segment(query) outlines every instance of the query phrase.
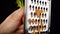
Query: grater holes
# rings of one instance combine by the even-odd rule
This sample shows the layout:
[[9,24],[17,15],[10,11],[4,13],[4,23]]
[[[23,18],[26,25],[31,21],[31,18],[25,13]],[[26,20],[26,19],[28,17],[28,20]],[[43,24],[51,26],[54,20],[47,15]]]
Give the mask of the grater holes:
[[35,12],[34,11],[34,16],[37,17],[37,13]]
[[43,6],[44,5],[44,1],[42,1]]
[[37,6],[34,8],[37,9]]
[[37,19],[35,19],[36,23],[37,25]]
[[35,26],[32,27],[35,28]]
[[38,25],[40,23],[40,19],[38,19]]
[[33,20],[32,22],[34,25],[34,19],[31,20]]
[[47,24],[47,20],[46,18],[46,22]]
[[45,12],[45,7],[43,8],[44,10]]
[[37,8],[40,9],[40,6]]
[[36,15],[36,13],[34,13],[34,18]]
[[48,11],[48,8],[46,8],[46,11]]
[[44,13],[42,13],[42,17],[44,17]]
[[46,29],[46,25],[45,24],[44,29]]
[[41,17],[41,12],[40,15]]
[[33,13],[31,11],[31,17],[33,17]]
[[34,11],[34,4],[32,7]]
[[28,23],[31,24],[31,19],[30,20],[29,18]]
[[41,22],[42,24],[42,20],[41,18]]
[[36,4],[36,0],[34,0],[35,5]]
[[39,1],[37,0],[37,4],[39,4]]
[[33,3],[33,0],[30,1]]
[[45,5],[47,5],[47,2],[45,2]]
[[45,16],[46,18],[46,14],[45,12]]
[[41,9],[42,11],[42,6]]
[[32,30],[35,30],[35,26],[34,27],[33,25]]
[[30,25],[29,30],[32,31],[32,26],[31,27]]
[[29,7],[31,11],[31,4]]
[[38,26],[35,26],[35,30],[38,30]]
[[45,19],[43,19],[44,24],[45,23]]
[[41,2],[40,0],[40,4],[41,6]]
[[40,27],[41,29],[41,26]]

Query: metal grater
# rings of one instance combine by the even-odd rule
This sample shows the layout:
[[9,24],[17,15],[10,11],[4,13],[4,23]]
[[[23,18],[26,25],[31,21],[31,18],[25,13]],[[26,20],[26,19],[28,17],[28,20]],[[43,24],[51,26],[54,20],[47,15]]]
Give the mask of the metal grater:
[[48,34],[48,33],[50,30],[50,25],[51,21],[50,23],[51,17],[51,0],[25,0],[25,33],[28,34]]

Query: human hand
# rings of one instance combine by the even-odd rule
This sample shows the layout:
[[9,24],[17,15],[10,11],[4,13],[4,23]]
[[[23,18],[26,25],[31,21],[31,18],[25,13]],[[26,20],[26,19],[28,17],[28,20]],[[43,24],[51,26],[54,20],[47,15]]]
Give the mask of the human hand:
[[9,34],[20,34],[24,33],[24,8],[21,8],[15,11],[5,19],[2,23],[1,25],[0,23],[0,33],[2,34],[6,34],[4,33]]

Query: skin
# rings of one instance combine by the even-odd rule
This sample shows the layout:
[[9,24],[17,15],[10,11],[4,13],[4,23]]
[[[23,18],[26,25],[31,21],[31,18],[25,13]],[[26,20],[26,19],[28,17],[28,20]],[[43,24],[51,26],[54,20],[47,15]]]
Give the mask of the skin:
[[[24,32],[24,8],[19,8],[21,9],[18,9],[8,16],[0,25],[0,34],[23,34]],[[22,21],[22,22],[21,23],[21,21]]]

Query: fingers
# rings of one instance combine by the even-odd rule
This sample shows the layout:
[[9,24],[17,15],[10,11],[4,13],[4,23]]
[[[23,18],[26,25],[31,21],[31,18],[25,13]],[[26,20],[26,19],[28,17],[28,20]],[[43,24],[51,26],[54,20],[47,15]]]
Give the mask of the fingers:
[[4,20],[0,26],[0,33],[11,33],[12,32],[19,26],[20,22],[21,19],[24,13],[23,10],[24,12],[24,8],[21,8],[15,11],[5,19],[5,22]]
[[10,15],[9,15],[5,21],[3,22],[13,21],[11,20],[17,21],[21,20],[22,15],[23,17],[24,12],[24,8],[21,8],[15,11]]
[[24,24],[20,26],[16,32],[17,33],[23,34],[24,32]]
[[22,18],[22,22],[24,25],[24,14]]

